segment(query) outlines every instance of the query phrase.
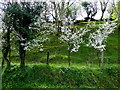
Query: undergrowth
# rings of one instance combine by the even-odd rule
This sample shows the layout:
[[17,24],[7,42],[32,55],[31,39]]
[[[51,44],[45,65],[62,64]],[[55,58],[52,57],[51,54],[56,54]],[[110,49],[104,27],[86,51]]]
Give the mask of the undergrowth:
[[10,67],[4,68],[2,74],[3,88],[118,88],[119,86],[120,74],[120,70],[118,66],[119,65],[107,65],[103,67],[95,68],[88,67],[88,66],[80,68],[72,67],[62,67],[50,66],[43,64],[38,65],[32,64],[30,66],[30,64],[22,68],[17,65],[13,65]]

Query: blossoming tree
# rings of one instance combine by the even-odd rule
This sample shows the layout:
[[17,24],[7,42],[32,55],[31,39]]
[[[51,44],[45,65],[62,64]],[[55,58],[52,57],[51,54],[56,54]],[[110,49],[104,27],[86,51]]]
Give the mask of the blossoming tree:
[[114,30],[116,26],[116,23],[113,23],[107,22],[101,25],[99,25],[99,27],[95,32],[91,33],[90,32],[89,40],[89,44],[87,45],[90,45],[96,49],[100,52],[101,52],[101,67],[103,65],[104,61],[104,51],[106,46],[105,43],[107,38],[109,34],[113,33]]
[[67,27],[62,27],[62,31],[61,29],[62,33],[60,37],[60,40],[65,43],[67,44],[68,50],[68,62],[70,67],[70,56],[71,52],[77,52],[79,48],[81,43],[83,43],[83,37],[85,34],[85,32],[86,34],[89,30],[85,28],[81,28],[80,30],[75,29],[75,27],[73,30],[72,26],[65,26]]

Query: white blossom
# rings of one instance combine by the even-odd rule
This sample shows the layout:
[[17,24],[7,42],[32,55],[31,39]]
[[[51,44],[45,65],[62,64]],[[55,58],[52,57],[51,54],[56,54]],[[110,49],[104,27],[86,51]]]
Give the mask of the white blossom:
[[41,49],[40,47],[40,51],[43,51],[42,47]]
[[73,47],[71,50],[71,52],[77,52],[79,48],[81,43],[83,43],[83,38],[82,40],[83,36],[84,34],[85,36],[85,32],[86,34],[89,30],[85,28],[87,27],[82,28],[79,30],[78,31],[75,27],[74,29],[70,26],[64,26],[60,29],[62,29],[61,32],[62,30],[62,34],[59,39],[63,42],[67,44],[68,44],[68,43],[72,45]]
[[[87,44],[87,46],[91,45],[92,46],[96,49],[100,50],[101,51],[105,50],[105,45],[106,47],[105,43],[106,39],[107,39],[108,35],[112,33],[116,27],[116,23],[113,23],[107,22],[101,25],[99,25],[99,27],[95,32],[90,34],[89,39],[89,44]],[[91,27],[92,27],[92,26],[91,25]]]

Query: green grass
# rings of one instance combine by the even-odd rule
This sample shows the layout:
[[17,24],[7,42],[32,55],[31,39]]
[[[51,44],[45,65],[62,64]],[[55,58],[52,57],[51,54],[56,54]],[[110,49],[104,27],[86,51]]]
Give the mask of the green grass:
[[108,65],[103,66],[105,67],[99,68],[101,67],[96,67],[96,65],[89,66],[83,65],[68,67],[60,65],[52,65],[48,66],[44,64],[28,64],[28,65],[22,68],[19,67],[19,65],[13,65],[10,67],[5,69],[3,75],[2,74],[3,78],[2,76],[3,84],[3,88],[118,88],[119,86],[119,80],[120,70],[116,64]]

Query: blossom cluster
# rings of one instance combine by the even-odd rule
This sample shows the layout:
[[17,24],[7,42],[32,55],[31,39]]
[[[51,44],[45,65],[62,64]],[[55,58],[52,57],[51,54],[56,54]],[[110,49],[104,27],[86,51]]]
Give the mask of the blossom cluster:
[[28,42],[23,45],[25,45],[24,50],[29,50],[29,51],[34,48],[36,47],[39,48],[40,51],[43,51],[43,44],[42,43],[50,39],[48,38],[35,38],[37,39],[33,39],[33,40]]
[[[63,42],[69,44],[73,46],[71,50],[71,52],[77,52],[79,48],[81,43],[83,43],[83,34],[84,36],[86,32],[87,33],[89,30],[90,29],[82,28],[80,30],[74,29],[76,28],[73,29],[72,27],[68,26],[64,27],[62,27],[62,31],[61,29],[62,33],[62,34],[59,39]],[[69,47],[68,46],[68,48],[69,48]]]
[[113,32],[115,29],[117,25],[116,24],[116,23],[105,22],[104,24],[100,25],[99,26],[97,30],[95,32],[91,33],[90,32],[89,40],[89,44],[87,45],[90,45],[94,47],[96,49],[100,50],[101,51],[105,50],[105,45],[106,47],[105,42],[109,34],[113,33]]

